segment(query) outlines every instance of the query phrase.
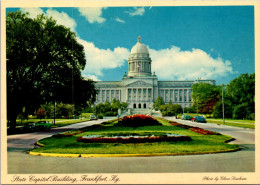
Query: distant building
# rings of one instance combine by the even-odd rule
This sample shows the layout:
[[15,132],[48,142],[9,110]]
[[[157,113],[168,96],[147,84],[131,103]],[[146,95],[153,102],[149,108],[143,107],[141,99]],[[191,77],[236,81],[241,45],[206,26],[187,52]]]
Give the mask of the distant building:
[[110,103],[115,99],[129,103],[128,108],[141,109],[151,109],[153,106],[153,104],[159,96],[162,97],[165,103],[169,103],[171,101],[172,103],[181,105],[183,107],[190,107],[192,103],[192,96],[191,98],[192,91],[191,86],[195,83],[199,83],[203,82],[213,84],[215,85],[215,80],[206,80],[184,81],[159,81],[154,72],[152,75],[151,65],[152,61],[149,55],[148,49],[146,47],[141,41],[141,37],[139,35],[137,43],[136,43],[131,50],[131,53],[128,59],[128,74],[125,73],[121,81],[100,81],[96,82],[97,93],[96,102],[94,103],[104,103],[107,99]]

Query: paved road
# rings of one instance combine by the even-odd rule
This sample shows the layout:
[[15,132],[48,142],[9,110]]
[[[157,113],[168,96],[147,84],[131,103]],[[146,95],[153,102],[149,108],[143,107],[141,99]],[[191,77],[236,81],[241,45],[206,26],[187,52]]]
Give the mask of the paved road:
[[193,122],[186,120],[175,119],[174,117],[168,117],[165,119],[176,121],[180,123],[183,123],[187,125],[194,126],[206,129],[212,131],[218,132],[222,134],[231,136],[236,139],[237,140],[235,140],[229,143],[240,144],[255,144],[255,130],[253,129],[236,127],[219,125],[214,123],[199,123]]
[[[32,133],[13,136],[8,136],[8,173],[13,174],[28,174],[71,173],[138,173],[181,172],[254,172],[255,168],[255,158],[254,135],[254,130],[243,129],[225,126],[219,126],[215,124],[210,124],[194,123],[183,121],[187,124],[199,125],[202,127],[208,127],[208,129],[220,132],[224,134],[230,135],[232,134],[239,137],[234,143],[240,143],[243,149],[239,151],[226,153],[197,155],[179,156],[140,157],[102,158],[64,158],[54,157],[32,156],[25,152],[33,147],[33,143],[37,141],[37,140],[61,131],[60,128],[54,129],[49,133],[47,132]],[[100,123],[100,120],[76,124],[74,124],[73,127],[82,127],[82,126]],[[73,126],[69,126],[65,130],[70,128]],[[249,139],[244,139],[242,138],[249,137]]]

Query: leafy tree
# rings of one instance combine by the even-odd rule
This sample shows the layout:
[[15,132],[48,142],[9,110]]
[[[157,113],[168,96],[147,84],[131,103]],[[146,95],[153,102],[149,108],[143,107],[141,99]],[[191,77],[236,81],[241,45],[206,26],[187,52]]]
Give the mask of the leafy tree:
[[158,96],[156,100],[153,105],[153,107],[155,110],[159,110],[161,105],[164,105],[165,104],[162,97]]
[[[222,102],[221,100],[219,101],[214,105],[213,116],[215,118],[223,118],[223,111]],[[224,102],[224,114],[225,118],[232,118],[232,106],[230,101],[226,100]]]
[[39,108],[37,111],[37,115],[36,113],[37,117],[37,118],[41,119],[45,118],[46,114],[46,111],[43,109]]
[[161,105],[159,108],[163,115],[164,116],[173,116],[177,114],[182,113],[182,111],[183,111],[181,106],[178,104],[173,104],[169,102],[169,104]]
[[74,115],[74,111],[75,111],[74,105],[70,104],[66,104],[60,103],[58,105],[57,103],[56,109],[56,113],[57,117],[61,118],[65,117],[63,118],[70,118]]
[[26,107],[27,112],[34,112],[42,104],[46,102],[57,102],[72,103],[78,106],[84,106],[95,101],[95,91],[93,81],[82,79],[80,71],[84,69],[86,62],[83,46],[77,42],[76,35],[67,28],[61,25],[57,25],[56,21],[43,15],[39,15],[34,19],[28,18],[28,13],[24,14],[19,11],[17,12],[8,12],[6,19],[6,32],[7,72],[7,118],[10,123],[11,130],[15,128],[17,115],[21,112],[23,107]]
[[126,102],[121,102],[120,106],[122,110],[124,110],[128,107],[128,103]]
[[116,116],[118,113],[118,109],[122,109],[123,110],[127,108],[128,104],[129,103],[124,102],[120,102],[119,100],[114,99],[112,102],[112,104],[109,103],[109,101],[105,101],[105,103],[100,103],[95,106],[95,112],[97,115],[101,114],[107,116]]
[[255,73],[251,74],[245,73],[247,74],[242,74],[238,77],[233,80],[227,85],[226,92],[225,92],[227,97],[226,99],[231,102],[233,109],[233,118],[251,118],[251,113],[252,115],[255,111]]
[[212,85],[207,83],[197,83],[192,85],[192,91],[193,107],[196,111],[197,110],[197,108],[199,113],[210,114],[213,112],[213,108],[214,106],[218,101],[219,100],[221,87],[219,86]]
[[42,104],[40,107],[40,108],[45,110],[46,112],[46,118],[52,118],[52,117],[54,113],[54,104],[51,102],[47,102],[49,103]]

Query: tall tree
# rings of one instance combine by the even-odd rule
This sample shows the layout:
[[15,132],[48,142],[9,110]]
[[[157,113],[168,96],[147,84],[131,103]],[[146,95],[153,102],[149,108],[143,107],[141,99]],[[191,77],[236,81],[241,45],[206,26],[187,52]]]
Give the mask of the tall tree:
[[233,117],[236,118],[248,118],[250,114],[254,114],[255,110],[255,73],[251,74],[245,73],[247,74],[242,74],[238,77],[233,80],[227,85],[226,92],[225,92],[227,97],[226,98],[229,102],[230,100],[233,110]]
[[165,104],[162,97],[158,96],[154,104],[153,103],[153,107],[155,110],[159,110],[161,105],[164,105]]
[[209,84],[210,83],[197,83],[192,85],[192,91],[193,107],[195,107],[195,109],[198,109],[198,112],[203,113],[212,113],[214,109],[214,106],[218,101],[219,100],[221,87]]
[[77,104],[78,105],[86,104],[95,100],[95,93],[93,81],[82,79],[80,71],[84,69],[86,62],[83,46],[78,43],[76,38],[76,34],[70,31],[70,29],[58,24],[57,26],[56,21],[43,15],[39,15],[34,19],[28,18],[28,13],[24,14],[19,11],[17,12],[9,12],[6,17],[6,29],[7,73],[7,117],[10,124],[11,128],[15,128],[17,116],[25,106],[27,110],[35,110],[40,104],[52,101]]

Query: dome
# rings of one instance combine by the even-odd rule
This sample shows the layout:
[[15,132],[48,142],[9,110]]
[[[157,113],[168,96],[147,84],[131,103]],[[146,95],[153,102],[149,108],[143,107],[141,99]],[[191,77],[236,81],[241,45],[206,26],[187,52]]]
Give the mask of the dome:
[[137,43],[135,44],[131,50],[131,54],[149,54],[148,50],[145,45],[141,43],[141,38],[139,35]]

